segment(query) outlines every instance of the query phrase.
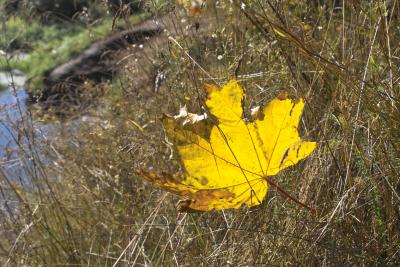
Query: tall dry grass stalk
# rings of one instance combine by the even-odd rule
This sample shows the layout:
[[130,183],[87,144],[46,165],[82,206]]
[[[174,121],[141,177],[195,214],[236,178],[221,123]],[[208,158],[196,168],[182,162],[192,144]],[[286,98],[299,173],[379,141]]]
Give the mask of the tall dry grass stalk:
[[[400,7],[398,2],[296,1],[280,2],[250,0],[223,3],[210,1],[199,17],[189,17],[177,8],[160,22],[167,29],[164,35],[132,48],[121,55],[122,71],[113,84],[103,84],[104,95],[97,108],[87,112],[76,130],[73,120],[65,123],[75,130],[58,135],[58,142],[50,142],[47,148],[53,152],[51,165],[38,162],[33,164],[31,183],[28,187],[12,180],[5,171],[1,171],[1,192],[14,200],[15,205],[1,210],[0,261],[7,265],[160,266],[204,265],[219,266],[311,265],[325,266],[360,265],[398,265],[400,261],[400,146],[399,77]],[[180,172],[180,162],[167,141],[160,120],[162,114],[176,112],[183,103],[192,111],[201,111],[200,100],[203,82],[222,84],[231,77],[236,77],[247,90],[246,109],[266,103],[280,91],[305,98],[307,104],[302,122],[302,136],[321,142],[318,150],[302,163],[274,177],[281,187],[317,210],[317,214],[313,215],[271,190],[262,205],[254,208],[195,214],[178,214],[175,207],[176,197],[152,186],[132,174],[138,165],[166,172]],[[26,126],[28,144],[35,140]],[[35,147],[33,143],[27,153],[31,159]]]

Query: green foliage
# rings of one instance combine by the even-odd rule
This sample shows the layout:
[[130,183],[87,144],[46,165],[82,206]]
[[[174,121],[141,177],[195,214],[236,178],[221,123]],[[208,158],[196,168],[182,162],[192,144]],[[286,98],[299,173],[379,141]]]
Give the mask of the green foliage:
[[6,21],[1,25],[0,49],[4,50],[21,49],[29,49],[31,45],[40,40],[42,40],[45,42],[49,41],[57,32],[54,27],[47,27],[45,31],[40,23],[34,20],[27,20],[20,17],[12,16]]
[[11,16],[16,15],[24,17],[29,16],[33,16],[37,19],[40,19],[45,22],[58,23],[68,23],[70,20],[75,18],[82,19],[92,22],[98,18],[106,16],[110,13],[113,15],[119,11],[119,9],[125,7],[129,9],[129,12],[133,12],[141,10],[143,6],[143,0],[76,0],[73,1],[69,0],[37,0],[33,1],[25,0],[2,0],[0,3],[0,12],[5,16]]
[[[28,79],[28,89],[35,95],[40,89],[43,74],[54,67],[65,62],[89,46],[94,42],[108,36],[113,30],[113,18],[106,18],[99,24],[89,27],[77,24],[73,24],[66,26],[48,26],[40,25],[37,21],[33,21],[32,24],[18,17],[11,17],[6,24],[5,37],[1,39],[5,50],[8,40],[16,39],[20,43],[30,47],[29,54],[23,59],[12,59],[6,64],[5,59],[0,59],[0,69],[9,69],[15,68],[19,69],[25,73]],[[132,16],[128,19],[129,23],[135,24],[144,19],[148,15],[144,14]],[[124,26],[125,21],[117,21],[115,27]]]

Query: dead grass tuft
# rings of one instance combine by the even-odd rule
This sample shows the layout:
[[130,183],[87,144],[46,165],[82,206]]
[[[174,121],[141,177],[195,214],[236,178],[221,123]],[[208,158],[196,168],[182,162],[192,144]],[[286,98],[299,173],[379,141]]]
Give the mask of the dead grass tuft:
[[[399,56],[399,4],[395,2],[340,2],[303,1],[279,3],[251,0],[222,3],[211,1],[200,17],[188,17],[178,9],[159,21],[167,30],[164,35],[133,48],[120,57],[123,67],[119,79],[103,87],[104,95],[96,109],[86,114],[85,119],[47,145],[53,150],[53,165],[35,165],[34,170],[42,170],[32,181],[32,189],[27,191],[20,182],[12,182],[5,172],[0,172],[1,192],[11,188],[11,196],[5,197],[16,202],[18,208],[1,209],[0,230],[0,260],[8,265],[42,265],[69,264],[93,266],[185,266],[344,265],[398,265],[400,261],[400,171]],[[160,120],[163,114],[175,112],[185,103],[192,112],[201,110],[202,85],[205,81],[221,84],[235,76],[247,90],[246,109],[266,103],[282,90],[292,95],[305,98],[307,103],[301,126],[304,136],[311,140],[319,140],[321,146],[310,158],[274,177],[278,184],[297,198],[318,209],[315,216],[271,190],[262,205],[254,208],[195,214],[178,214],[175,207],[176,197],[152,186],[133,174],[137,165],[173,173],[180,171],[180,163],[167,141]]]

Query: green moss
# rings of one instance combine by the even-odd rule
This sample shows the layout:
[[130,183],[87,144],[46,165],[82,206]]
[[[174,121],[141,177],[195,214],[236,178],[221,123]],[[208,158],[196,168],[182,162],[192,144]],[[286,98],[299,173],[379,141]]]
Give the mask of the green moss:
[[[67,61],[89,46],[94,42],[108,36],[113,30],[113,18],[106,18],[100,23],[94,26],[90,27],[74,24],[63,27],[49,26],[42,26],[35,22],[31,24],[17,17],[13,17],[7,21],[6,32],[5,36],[0,43],[0,47],[7,47],[7,41],[16,38],[22,43],[29,45],[32,50],[24,60],[10,59],[7,63],[5,59],[0,59],[0,69],[4,70],[15,69],[19,69],[26,74],[28,81],[28,90],[35,95],[40,89],[43,74],[54,67]],[[137,24],[148,16],[147,14],[139,14],[141,15],[131,16],[128,21],[129,24]],[[119,21],[114,25],[116,27],[123,27],[123,22]]]

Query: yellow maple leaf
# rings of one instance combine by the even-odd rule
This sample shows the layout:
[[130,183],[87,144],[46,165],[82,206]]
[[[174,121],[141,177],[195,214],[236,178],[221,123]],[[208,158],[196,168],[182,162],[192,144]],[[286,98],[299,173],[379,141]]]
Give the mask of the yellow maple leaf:
[[294,101],[281,94],[267,105],[255,121],[247,122],[242,119],[242,102],[245,93],[236,80],[232,80],[220,88],[213,85],[207,85],[208,97],[206,104],[210,112],[218,121],[214,124],[207,124],[208,120],[202,123],[196,122],[193,129],[184,129],[173,119],[167,119],[164,124],[168,134],[174,141],[185,170],[184,176],[162,174],[140,170],[140,174],[155,184],[184,197],[179,207],[181,211],[206,211],[233,208],[239,208],[243,203],[250,207],[260,204],[267,193],[268,185],[267,176],[271,176],[307,157],[316,147],[318,143],[302,141],[297,129],[304,105],[303,100]]

